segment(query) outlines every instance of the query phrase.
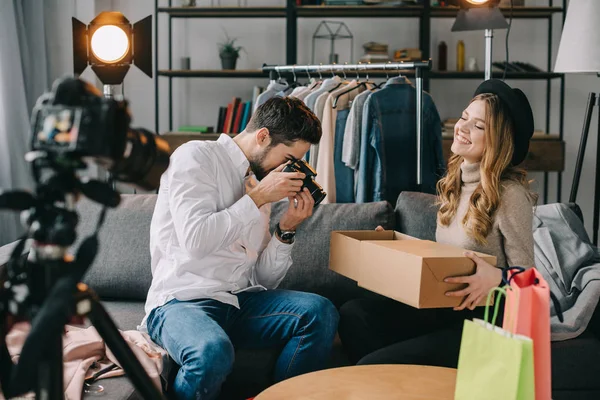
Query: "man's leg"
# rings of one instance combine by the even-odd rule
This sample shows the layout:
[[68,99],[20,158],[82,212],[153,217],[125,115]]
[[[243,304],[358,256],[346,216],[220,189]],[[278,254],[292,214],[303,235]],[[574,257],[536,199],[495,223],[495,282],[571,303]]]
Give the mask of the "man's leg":
[[338,316],[337,310],[329,300],[316,294],[281,290],[271,290],[267,291],[239,294],[240,310],[236,313],[227,329],[235,348],[262,348],[283,345],[283,349],[276,363],[275,378],[276,382],[298,375],[324,368],[330,355],[333,341],[337,330]]
[[165,349],[177,364],[181,366],[174,383],[174,391],[178,399],[213,399],[218,396],[222,384],[232,368],[234,360],[234,349],[226,333],[221,327],[231,306],[219,302],[215,300],[201,300],[182,302],[174,300],[152,311],[147,322],[149,334],[153,341]]

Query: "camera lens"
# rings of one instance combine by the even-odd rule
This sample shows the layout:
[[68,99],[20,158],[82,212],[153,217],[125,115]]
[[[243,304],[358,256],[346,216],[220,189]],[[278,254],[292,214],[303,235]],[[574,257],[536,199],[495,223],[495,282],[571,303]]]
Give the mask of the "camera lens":
[[114,163],[110,171],[117,180],[131,184],[145,190],[153,190],[159,187],[161,175],[168,168],[171,152],[168,143],[163,139],[144,129],[130,129],[127,133],[127,139],[124,153],[122,158]]
[[315,207],[319,204],[324,200],[326,196],[326,192],[324,192],[321,186],[315,181],[310,177],[304,178],[304,185],[310,192],[315,202]]

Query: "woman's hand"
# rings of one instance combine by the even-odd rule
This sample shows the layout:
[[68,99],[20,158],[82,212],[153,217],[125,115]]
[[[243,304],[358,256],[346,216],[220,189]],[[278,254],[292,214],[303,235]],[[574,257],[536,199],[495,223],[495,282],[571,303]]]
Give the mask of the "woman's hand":
[[473,260],[476,264],[476,273],[470,276],[452,277],[446,278],[443,282],[450,283],[465,283],[469,285],[466,288],[458,291],[447,292],[445,295],[455,297],[466,297],[459,306],[454,308],[454,310],[462,310],[466,308],[473,310],[488,294],[491,289],[498,286],[502,280],[502,273],[501,269],[495,267],[490,264],[472,252],[465,252],[464,255]]

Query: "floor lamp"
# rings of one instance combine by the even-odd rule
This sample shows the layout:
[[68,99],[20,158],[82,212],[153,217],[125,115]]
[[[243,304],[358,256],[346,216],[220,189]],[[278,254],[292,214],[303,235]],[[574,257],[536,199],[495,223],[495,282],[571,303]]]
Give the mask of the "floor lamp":
[[485,80],[491,79],[492,65],[492,42],[494,29],[504,29],[508,28],[508,24],[501,11],[496,6],[499,0],[461,0],[460,5],[461,8],[451,29],[452,32],[481,30],[485,30]]
[[[600,17],[600,0],[570,0],[560,43],[554,71],[564,73],[592,73],[600,76],[600,45],[597,34]],[[600,93],[590,92],[588,99],[583,126],[569,201],[575,203],[577,195],[581,173],[594,106],[600,106]],[[600,207],[600,112],[598,118],[598,143],[596,153],[596,160],[593,221],[593,245],[598,246],[598,238]]]

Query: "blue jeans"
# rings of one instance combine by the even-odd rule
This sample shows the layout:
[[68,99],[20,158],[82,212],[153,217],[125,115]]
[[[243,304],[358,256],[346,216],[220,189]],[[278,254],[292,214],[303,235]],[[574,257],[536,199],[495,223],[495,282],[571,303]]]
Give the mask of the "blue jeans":
[[218,396],[222,384],[231,371],[234,361],[234,349],[244,348],[252,349],[284,346],[276,363],[274,378],[276,382],[325,367],[337,329],[339,316],[337,310],[329,300],[316,294],[279,290],[271,290],[259,292],[244,292],[237,295],[241,309],[210,299],[183,301],[173,300],[151,312],[147,320],[148,331],[152,340],[165,349],[177,364],[181,366],[175,380],[173,388],[177,399],[213,399]]

